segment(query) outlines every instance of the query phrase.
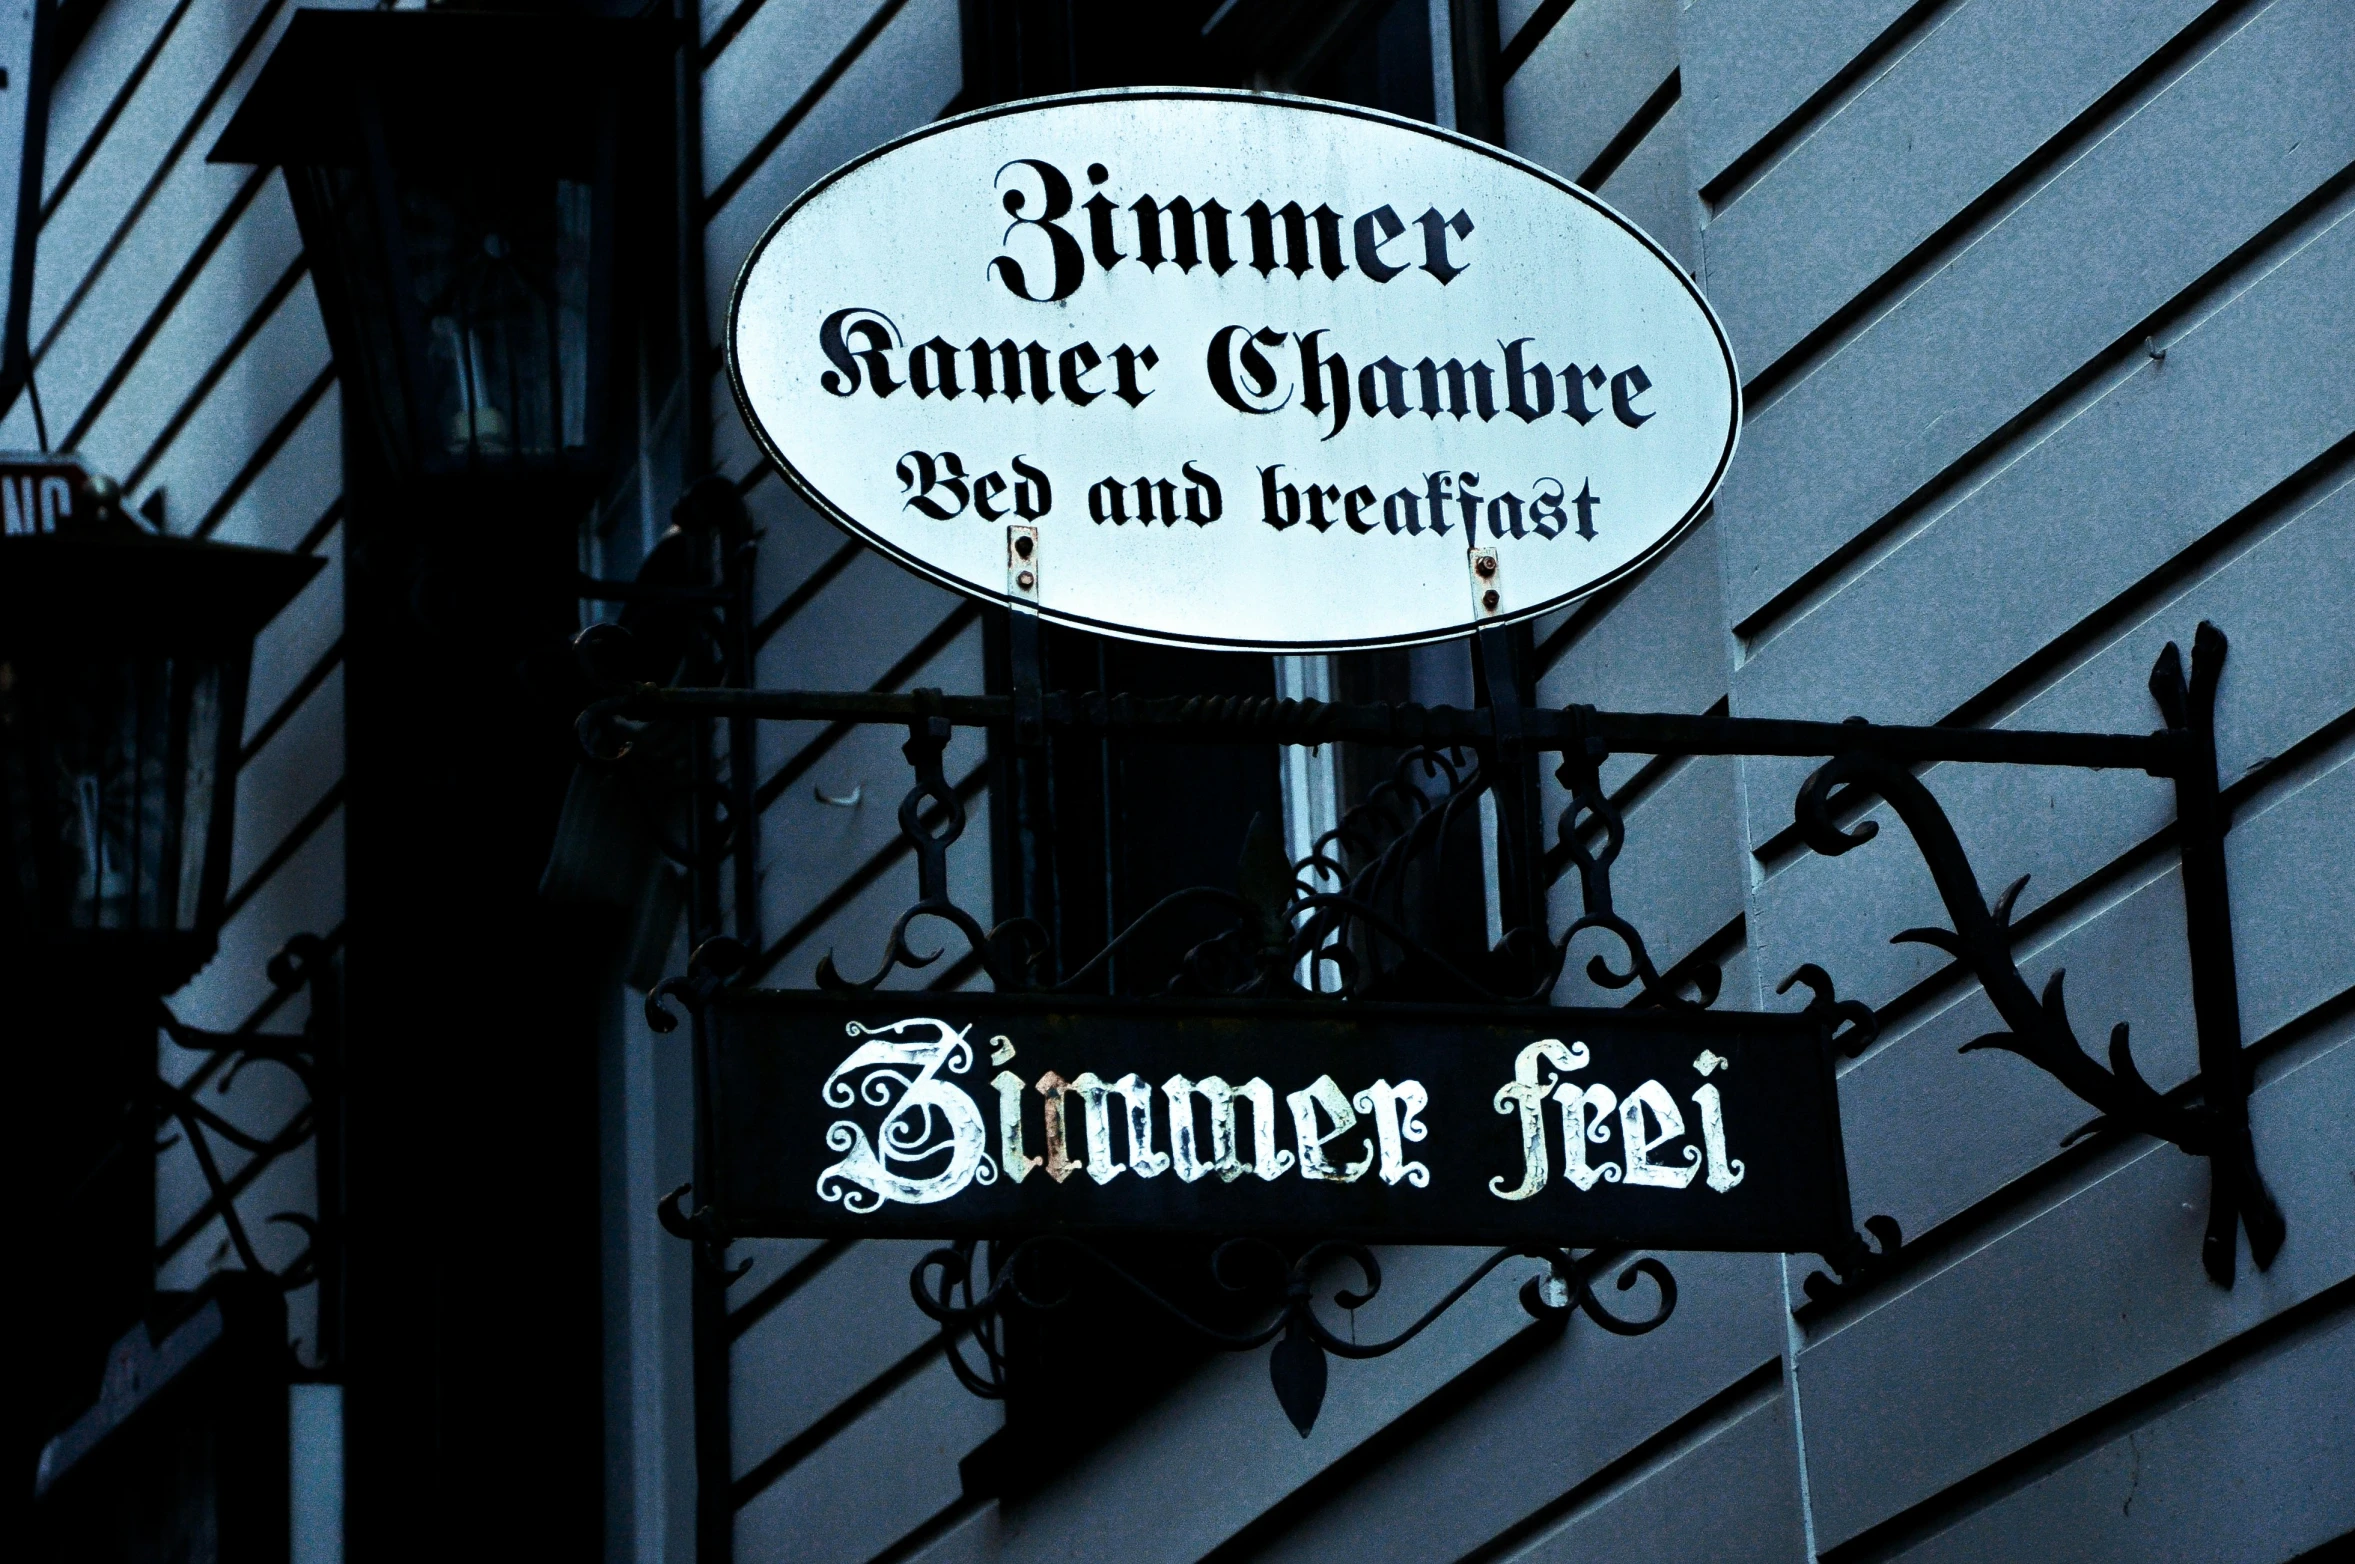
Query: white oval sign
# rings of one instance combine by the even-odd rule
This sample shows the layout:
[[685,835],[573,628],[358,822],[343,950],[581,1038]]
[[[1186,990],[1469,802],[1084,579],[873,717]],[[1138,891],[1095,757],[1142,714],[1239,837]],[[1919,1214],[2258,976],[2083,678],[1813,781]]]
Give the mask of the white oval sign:
[[1706,506],[1736,445],[1740,383],[1723,331],[1691,282],[1658,245],[1592,195],[1497,149],[1410,121],[1323,101],[1189,89],[1146,89],[1035,100],[948,120],[883,147],[823,179],[789,206],[745,262],[728,315],[727,354],[740,408],[781,471],[828,516],[905,564],[958,590],[1100,633],[1199,647],[1301,651],[1418,644],[1541,613],[1624,576],[1674,540]]

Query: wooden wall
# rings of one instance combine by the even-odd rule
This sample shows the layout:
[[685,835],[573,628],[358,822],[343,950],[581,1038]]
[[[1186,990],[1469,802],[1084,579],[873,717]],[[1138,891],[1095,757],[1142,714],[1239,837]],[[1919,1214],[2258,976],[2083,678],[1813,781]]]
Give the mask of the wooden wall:
[[[2349,1414],[2355,1214],[2343,1164],[2355,1087],[2355,903],[2337,866],[2355,860],[2355,486],[2349,486],[2350,165],[2355,163],[2355,19],[2329,2],[1504,0],[1508,143],[1626,210],[1693,272],[1724,317],[1745,374],[1750,425],[1712,519],[1644,578],[1540,630],[1546,698],[1634,708],[2146,731],[2160,722],[2143,684],[2158,647],[2212,618],[2233,638],[2220,701],[2237,938],[2259,1150],[2291,1233],[2273,1269],[2221,1292],[2199,1270],[2202,1164],[2138,1138],[2057,1147],[2089,1111],[2017,1059],[1954,1052],[1993,1022],[1983,997],[1926,948],[1885,942],[1939,909],[1902,829],[1836,862],[1806,854],[1790,828],[1801,764],[1617,757],[1607,775],[1631,818],[1619,896],[1663,964],[1699,954],[1723,966],[1725,1006],[1788,1008],[1775,984],[1810,959],[1881,1013],[1884,1036],[1841,1081],[1857,1212],[1895,1216],[1909,1243],[1897,1271],[1831,1311],[1803,1306],[1808,1259],[1672,1256],[1684,1292],[1672,1324],[1636,1341],[1531,1328],[1500,1278],[1415,1346],[1377,1364],[1338,1366],[1323,1421],[1305,1442],[1282,1420],[1258,1356],[1215,1362],[1038,1495],[1013,1505],[965,1498],[955,1467],[1000,1421],[955,1385],[904,1289],[916,1245],[768,1245],[740,1285],[732,1387],[740,1559],[1572,1558],[1593,1556],[2290,1559],[2355,1527]],[[2082,1033],[2128,1018],[2145,1068],[2170,1085],[2193,1068],[2169,791],[2147,777],[1939,768],[1929,774],[1992,891],[2025,872],[2019,955],[2032,980],[2065,965]],[[761,225],[811,176],[935,114],[959,88],[953,6],[756,0],[715,11],[704,80],[712,310]],[[793,605],[763,654],[767,682],[977,687],[978,636],[967,609],[841,540],[765,474],[715,387],[718,445],[768,527],[766,602]],[[913,880],[892,844],[890,739],[774,735],[792,780],[764,817],[774,981],[800,981],[823,950],[870,953]],[[1378,1313],[1439,1289],[1463,1255],[1398,1253]],[[1608,1001],[1573,976],[1564,1002]]]
[[[1838,861],[1808,855],[1789,825],[1799,764],[1617,757],[1607,774],[1631,820],[1618,894],[1661,960],[1717,960],[1728,1007],[1787,1007],[1776,982],[1811,959],[1880,1011],[1884,1036],[1841,1080],[1856,1209],[1902,1224],[1904,1263],[1837,1308],[1799,1307],[1810,1260],[1673,1256],[1683,1300],[1670,1326],[1634,1341],[1531,1327],[1501,1276],[1409,1350],[1336,1371],[1324,1419],[1305,1442],[1281,1418],[1258,1355],[1214,1362],[1041,1492],[1015,1505],[966,1497],[956,1463],[999,1426],[999,1410],[957,1388],[905,1290],[915,1245],[758,1244],[731,1295],[735,1539],[745,1561],[1590,1557],[1606,1550],[1756,1559],[2292,1559],[2355,1529],[2355,1208],[2346,1155],[2355,1102],[2355,629],[2355,381],[2344,372],[2355,327],[2355,20],[2339,0],[1502,0],[1507,141],[1629,213],[1690,268],[1725,319],[1746,377],[1749,428],[1711,520],[1641,579],[1540,629],[1546,698],[1634,708],[2142,731],[2158,723],[2143,683],[2157,648],[2211,618],[2233,638],[2219,703],[2237,939],[2258,1151],[2290,1229],[2273,1269],[2221,1292],[2198,1269],[2205,1170],[2167,1147],[2114,1136],[2059,1150],[2086,1110],[2019,1060],[1953,1051],[1993,1023],[1984,999],[1928,949],[1885,940],[1939,910],[1901,829]],[[289,15],[285,0],[113,0],[56,85],[31,339],[49,431],[144,499],[161,489],[171,530],[326,553],[339,549],[339,401],[315,302],[280,179],[201,160]],[[740,259],[785,200],[841,160],[937,116],[963,87],[956,0],[705,0],[700,17],[704,290],[715,334]],[[2193,1068],[2169,794],[2147,777],[1939,768],[1928,774],[1992,890],[2025,872],[2019,955],[2033,981],[2065,965],[2080,1032],[2128,1019],[2146,1071],[2171,1086]],[[684,1249],[656,1230],[650,1198],[683,1177],[689,1126],[681,1044],[646,1033],[633,999],[606,1038],[610,1557],[686,1560],[693,1500]],[[261,640],[240,785],[235,891],[221,956],[173,1003],[192,1022],[235,1028],[271,1006],[262,964],[287,936],[341,925],[340,570],[329,569]],[[766,470],[716,377],[707,384],[715,456],[762,524],[760,681],[775,686],[980,688],[976,611],[844,539]],[[904,774],[892,735],[770,725],[762,736],[766,980],[801,985],[827,950],[862,971],[914,884],[893,817]],[[187,1286],[225,1256],[184,1146],[158,1164],[161,1277]],[[981,746],[961,737],[949,765],[973,797],[958,899],[988,905]],[[258,1220],[309,1198],[301,1150],[240,1195],[273,1260],[301,1241]],[[1438,1290],[1465,1256],[1405,1251],[1362,1329]],[[284,1125],[295,1095],[255,1071],[222,1108],[258,1134]],[[0,440],[35,443],[22,399]]]

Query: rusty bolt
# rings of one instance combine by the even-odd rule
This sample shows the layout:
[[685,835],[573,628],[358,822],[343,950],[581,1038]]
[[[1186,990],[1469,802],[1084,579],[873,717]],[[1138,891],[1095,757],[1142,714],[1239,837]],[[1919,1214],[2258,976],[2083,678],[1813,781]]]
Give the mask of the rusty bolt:
[[1494,588],[1483,593],[1482,604],[1485,609],[1492,611],[1498,608],[1500,601],[1500,595]]
[[1477,575],[1484,579],[1491,578],[1496,574],[1497,564],[1493,557],[1484,556],[1477,559],[1474,567]]
[[1016,538],[1014,544],[1014,550],[1017,556],[1023,559],[1028,559],[1032,554],[1034,546],[1034,540],[1025,534]]
[[1019,573],[1017,577],[1017,584],[1020,589],[1026,591],[1032,590],[1035,585],[1035,575],[1031,572],[1026,570]]

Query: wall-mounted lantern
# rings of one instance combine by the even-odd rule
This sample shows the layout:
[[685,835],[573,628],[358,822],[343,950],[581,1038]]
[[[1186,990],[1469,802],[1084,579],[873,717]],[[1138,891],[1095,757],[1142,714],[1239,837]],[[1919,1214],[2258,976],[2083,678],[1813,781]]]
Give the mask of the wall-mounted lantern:
[[235,778],[254,637],[322,567],[318,558],[150,533],[122,513],[115,484],[58,458],[0,458],[0,817],[0,961],[132,981],[152,994],[176,989],[213,955],[226,897]]
[[594,477],[606,448],[616,247],[618,154],[627,70],[666,57],[642,23],[472,11],[298,11],[210,158],[284,168],[347,396],[376,433],[395,477]]

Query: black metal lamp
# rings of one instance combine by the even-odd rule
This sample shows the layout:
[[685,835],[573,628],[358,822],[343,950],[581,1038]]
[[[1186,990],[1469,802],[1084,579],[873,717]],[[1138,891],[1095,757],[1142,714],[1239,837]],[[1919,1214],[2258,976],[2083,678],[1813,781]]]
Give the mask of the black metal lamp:
[[69,505],[50,506],[52,526],[0,535],[0,943],[2,964],[132,983],[151,994],[174,990],[211,957],[222,920],[230,853],[234,786],[254,637],[323,565],[317,558],[149,533],[123,514],[111,479],[82,478]]
[[395,477],[595,477],[601,456],[611,374],[618,148],[627,71],[666,57],[644,23],[476,11],[383,12],[299,10],[211,155],[211,160],[284,168],[347,395],[376,432]]

